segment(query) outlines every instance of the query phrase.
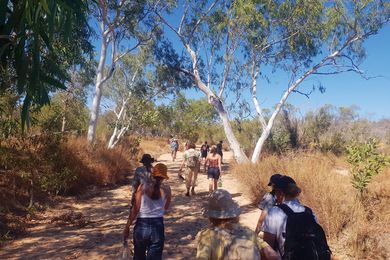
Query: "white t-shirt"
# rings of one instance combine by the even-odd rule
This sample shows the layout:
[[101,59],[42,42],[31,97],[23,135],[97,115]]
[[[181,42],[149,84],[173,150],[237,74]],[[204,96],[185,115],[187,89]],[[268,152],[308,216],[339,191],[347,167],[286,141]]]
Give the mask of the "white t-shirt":
[[[285,234],[286,230],[287,216],[283,211],[283,210],[276,206],[274,206],[268,210],[268,213],[263,224],[263,231],[272,234],[276,236],[276,240],[279,248],[280,255],[283,256],[284,252]],[[291,208],[295,213],[304,212],[306,208],[296,199],[289,201],[282,202]]]

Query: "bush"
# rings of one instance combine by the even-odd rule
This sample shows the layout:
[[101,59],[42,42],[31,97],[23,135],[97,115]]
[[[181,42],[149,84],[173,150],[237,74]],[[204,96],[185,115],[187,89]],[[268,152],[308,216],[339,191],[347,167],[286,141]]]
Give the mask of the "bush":
[[[102,186],[115,184],[122,181],[132,168],[132,162],[137,156],[139,141],[133,140],[128,140],[125,146],[119,146],[113,149],[107,149],[105,143],[98,143],[93,147],[89,147],[85,138],[66,137],[59,135],[44,133],[39,135],[14,137],[2,142],[0,148],[0,191],[1,209],[4,213],[12,213],[6,223],[13,219],[13,213],[17,212],[21,216],[28,216],[28,208],[35,209],[35,203],[47,203],[51,196],[76,194],[84,191],[90,185]],[[10,229],[11,222],[6,230],[0,225],[0,235],[5,235]],[[14,235],[17,231],[12,231],[10,235]],[[5,219],[3,214],[0,219]]]
[[375,139],[371,139],[364,143],[355,143],[347,147],[348,162],[352,165],[352,174],[351,179],[353,186],[358,192],[361,199],[367,190],[367,186],[370,182],[373,176],[377,175],[382,171],[386,164],[390,163],[390,158],[387,156],[378,152],[378,147],[379,143]]

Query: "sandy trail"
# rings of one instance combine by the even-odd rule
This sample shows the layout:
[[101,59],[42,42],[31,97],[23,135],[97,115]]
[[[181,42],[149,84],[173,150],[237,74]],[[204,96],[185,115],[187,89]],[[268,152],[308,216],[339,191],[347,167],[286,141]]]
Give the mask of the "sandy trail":
[[[122,231],[128,215],[128,202],[130,195],[130,187],[128,183],[116,188],[96,191],[80,199],[68,199],[52,209],[39,216],[38,220],[31,223],[26,237],[14,241],[0,249],[0,259],[117,259],[121,248]],[[164,259],[194,259],[196,250],[194,239],[197,233],[203,228],[207,226],[207,220],[202,215],[202,211],[208,192],[207,176],[201,172],[198,176],[198,184],[195,196],[185,197],[185,184],[177,178],[177,173],[183,156],[179,151],[177,160],[173,163],[169,154],[164,154],[158,158],[158,162],[163,162],[167,164],[170,178],[168,182],[172,189],[173,198],[171,208],[165,219],[165,238]],[[229,172],[229,163],[232,159],[232,154],[225,151],[224,156],[225,163],[223,167],[223,188],[229,191],[241,207],[242,213],[240,221],[251,229],[255,228],[260,211],[251,205],[249,199],[244,196],[243,189],[237,180]],[[89,221],[81,226],[77,225],[58,225],[58,223],[51,223],[50,218],[70,211],[81,212]]]

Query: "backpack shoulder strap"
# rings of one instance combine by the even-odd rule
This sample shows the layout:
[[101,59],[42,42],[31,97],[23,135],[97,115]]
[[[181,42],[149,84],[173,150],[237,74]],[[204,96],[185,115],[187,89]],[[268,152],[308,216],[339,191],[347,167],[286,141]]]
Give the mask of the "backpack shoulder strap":
[[285,204],[278,204],[280,205],[275,205],[278,207],[283,210],[283,211],[287,216],[288,217],[294,214],[294,211],[289,207]]
[[313,215],[313,213],[311,209],[312,208],[310,208],[306,206],[304,206],[305,208],[305,212],[311,214],[309,215]]

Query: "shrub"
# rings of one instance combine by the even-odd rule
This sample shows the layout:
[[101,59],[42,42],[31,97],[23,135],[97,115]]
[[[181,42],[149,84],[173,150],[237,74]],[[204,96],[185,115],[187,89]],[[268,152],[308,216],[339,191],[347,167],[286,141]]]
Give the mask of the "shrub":
[[378,143],[375,139],[371,139],[364,143],[355,143],[347,147],[348,162],[352,165],[352,172],[351,181],[353,186],[358,192],[361,199],[367,190],[367,186],[370,182],[373,176],[377,175],[382,171],[386,164],[390,163],[390,158],[387,156],[378,152]]

